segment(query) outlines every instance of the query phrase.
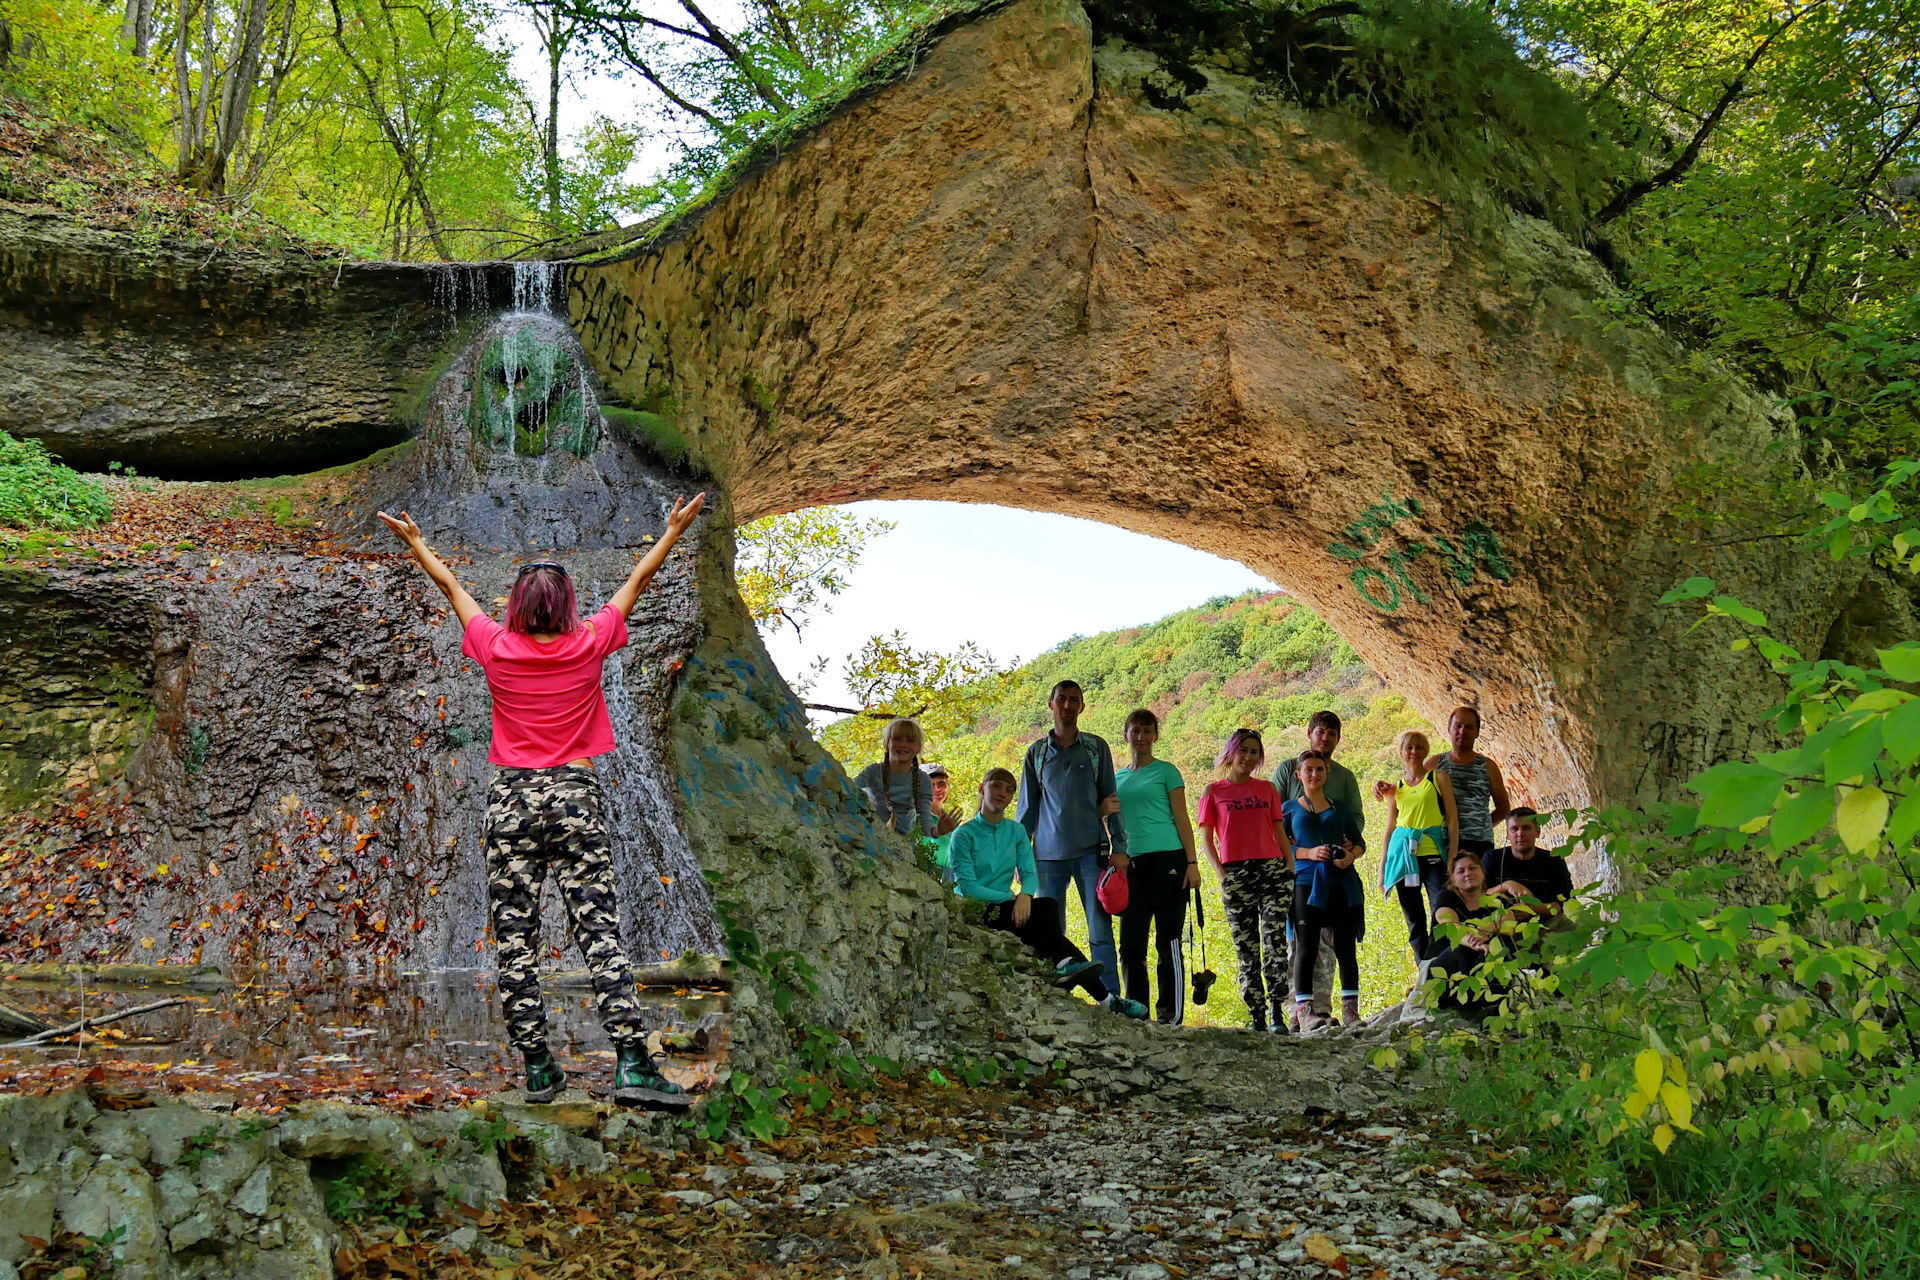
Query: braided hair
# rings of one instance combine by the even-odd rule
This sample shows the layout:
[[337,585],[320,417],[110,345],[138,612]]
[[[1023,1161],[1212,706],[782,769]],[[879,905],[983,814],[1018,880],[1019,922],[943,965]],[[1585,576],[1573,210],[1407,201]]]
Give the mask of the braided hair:
[[[891,792],[890,746],[894,737],[902,728],[910,729],[924,747],[925,738],[921,727],[911,718],[900,717],[889,721],[882,733],[881,743],[883,750],[879,765],[882,784],[882,794],[886,804],[885,823],[893,827],[895,813]],[[911,818],[914,823],[918,822],[922,788],[925,782],[917,751],[911,763],[911,793],[912,801]]]

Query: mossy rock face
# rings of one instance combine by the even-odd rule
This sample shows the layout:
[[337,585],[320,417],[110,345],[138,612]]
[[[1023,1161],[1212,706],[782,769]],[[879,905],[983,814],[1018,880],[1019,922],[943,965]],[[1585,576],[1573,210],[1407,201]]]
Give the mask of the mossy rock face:
[[690,443],[671,417],[663,414],[608,405],[601,412],[610,426],[628,440],[646,449],[662,464],[676,471],[697,475],[702,469],[692,455]]
[[486,345],[480,357],[480,375],[474,390],[474,436],[497,451],[506,450],[523,457],[537,457],[556,449],[583,458],[591,455],[598,440],[598,414],[588,374],[564,345],[535,325],[510,326]]
[[57,586],[44,573],[18,566],[0,568],[0,635],[7,640],[0,663],[0,813],[19,808],[46,794],[113,781],[124,774],[152,727],[155,668],[153,605],[139,586],[113,574],[64,576]]

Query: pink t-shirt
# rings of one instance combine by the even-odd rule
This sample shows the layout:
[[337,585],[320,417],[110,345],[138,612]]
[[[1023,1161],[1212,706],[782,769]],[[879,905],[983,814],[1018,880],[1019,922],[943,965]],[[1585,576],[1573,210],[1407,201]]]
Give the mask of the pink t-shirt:
[[1212,782],[1203,793],[1198,808],[1198,825],[1216,828],[1216,842],[1222,864],[1284,857],[1274,831],[1274,823],[1279,820],[1283,799],[1270,781],[1254,778],[1240,785],[1223,779]]
[[545,768],[612,751],[615,742],[601,683],[604,659],[629,642],[626,620],[610,603],[572,632],[544,644],[523,633],[513,633],[483,613],[469,621],[461,649],[484,668],[492,698],[493,736],[487,760],[496,765],[523,768]]

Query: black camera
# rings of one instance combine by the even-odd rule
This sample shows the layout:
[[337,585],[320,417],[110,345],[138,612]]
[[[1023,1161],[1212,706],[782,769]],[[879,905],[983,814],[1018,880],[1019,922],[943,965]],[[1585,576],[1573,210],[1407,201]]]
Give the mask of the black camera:
[[1210,989],[1217,979],[1217,974],[1210,969],[1202,969],[1192,974],[1192,999],[1194,1004],[1203,1005],[1207,1002]]

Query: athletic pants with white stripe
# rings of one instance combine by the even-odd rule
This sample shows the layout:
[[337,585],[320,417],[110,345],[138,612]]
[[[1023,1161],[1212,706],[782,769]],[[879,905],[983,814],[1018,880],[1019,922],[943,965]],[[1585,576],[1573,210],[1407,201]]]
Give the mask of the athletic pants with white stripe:
[[[1187,868],[1185,852],[1177,850],[1133,855],[1127,874],[1129,898],[1127,910],[1122,914],[1119,947],[1125,995],[1150,1007],[1157,1021],[1177,1026],[1183,1022],[1186,999],[1187,970],[1182,939],[1187,899],[1185,880]],[[1157,955],[1157,998],[1150,999],[1146,959],[1150,930]]]

